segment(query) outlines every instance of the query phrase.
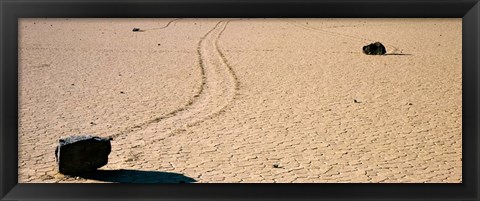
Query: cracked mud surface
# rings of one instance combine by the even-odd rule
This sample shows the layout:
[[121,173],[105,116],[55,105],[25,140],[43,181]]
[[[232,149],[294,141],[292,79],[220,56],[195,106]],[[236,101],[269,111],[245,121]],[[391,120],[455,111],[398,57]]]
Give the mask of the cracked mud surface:
[[[461,44],[461,19],[171,19],[22,19],[19,26],[19,183],[36,183],[69,182],[77,183],[106,182],[183,182],[189,179],[199,182],[244,182],[389,183],[458,183],[462,181]],[[58,139],[72,134],[90,134],[114,138],[108,165],[101,168],[103,176],[80,178],[66,177],[56,173],[54,151]],[[377,40],[386,45],[388,56],[368,56],[361,53],[361,46]],[[140,27],[144,32],[131,32],[132,27]]]

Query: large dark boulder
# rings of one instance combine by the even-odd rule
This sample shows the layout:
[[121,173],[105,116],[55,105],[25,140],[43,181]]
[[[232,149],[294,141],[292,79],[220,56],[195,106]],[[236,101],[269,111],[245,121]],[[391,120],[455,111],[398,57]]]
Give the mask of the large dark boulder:
[[368,55],[382,55],[386,53],[386,49],[383,44],[379,43],[381,42],[376,42],[365,46],[363,46],[363,53],[364,53]]
[[62,139],[60,139],[55,151],[56,160],[58,167],[58,171],[63,174],[70,175],[78,175],[85,173],[92,172],[108,163],[108,156],[111,151],[111,138],[103,138],[94,136],[86,135],[79,136],[73,136]]

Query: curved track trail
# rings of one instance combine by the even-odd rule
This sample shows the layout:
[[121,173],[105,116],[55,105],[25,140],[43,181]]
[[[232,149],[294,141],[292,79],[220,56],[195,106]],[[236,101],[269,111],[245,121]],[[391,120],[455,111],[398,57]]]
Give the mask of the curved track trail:
[[218,41],[225,29],[228,23],[221,21],[203,37],[198,43],[197,52],[199,59],[199,65],[202,69],[203,82],[200,93],[194,96],[194,98],[198,98],[186,109],[178,112],[175,116],[175,118],[168,119],[169,122],[174,121],[180,125],[189,127],[199,123],[209,118],[213,118],[224,110],[233,100],[238,88],[238,82],[235,74],[231,68],[227,63],[226,59],[221,51],[218,47]]
[[[375,41],[370,39],[361,37],[344,34],[331,31],[329,31],[315,27],[303,24],[297,22],[285,21],[288,23],[294,26],[311,31],[317,32],[319,33],[332,35],[350,39],[350,40],[354,40],[360,42],[367,43],[371,43]],[[387,45],[383,44],[387,47],[391,47],[393,50],[387,54],[398,54],[398,50],[400,49],[395,46],[391,45]]]
[[167,22],[168,23],[164,25],[164,26],[156,28],[146,29],[145,30],[145,31],[156,30],[164,29],[170,26],[172,23],[182,19],[183,18],[178,18],[171,20]]
[[141,144],[142,148],[139,152],[131,154],[129,158],[125,160],[127,162],[138,158],[143,152],[144,148],[155,151],[161,149],[156,147],[155,142],[183,131],[190,127],[221,114],[224,110],[234,99],[238,86],[238,82],[235,74],[231,68],[227,63],[226,59],[221,51],[218,47],[218,41],[229,22],[220,21],[198,41],[197,53],[201,70],[202,82],[201,86],[197,92],[184,107],[179,108],[166,115],[133,127],[126,131],[113,136],[114,138],[118,137],[121,139],[119,143],[128,142],[140,142],[140,144],[131,144],[133,149]]

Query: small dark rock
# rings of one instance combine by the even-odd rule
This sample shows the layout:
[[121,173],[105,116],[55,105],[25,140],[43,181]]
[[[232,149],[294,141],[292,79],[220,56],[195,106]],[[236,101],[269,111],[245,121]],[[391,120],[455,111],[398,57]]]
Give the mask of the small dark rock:
[[133,28],[132,32],[133,30],[133,32],[137,32],[141,30],[138,28]]
[[55,150],[55,155],[58,168],[59,172],[66,175],[79,175],[85,173],[92,172],[108,163],[108,156],[111,151],[111,138],[103,138],[94,136],[86,135],[82,135],[78,136],[71,136],[63,139],[59,139],[59,143]]
[[369,55],[382,55],[386,53],[386,48],[379,42],[374,42],[376,43],[372,43],[363,47],[363,53]]
[[273,168],[279,168],[281,167],[277,164],[275,164],[274,163]]
[[73,86],[76,84],[71,84]]
[[124,94],[124,92],[122,91],[119,93]]
[[408,103],[408,105],[414,105],[412,103]]
[[354,98],[354,103],[361,103],[355,99]]

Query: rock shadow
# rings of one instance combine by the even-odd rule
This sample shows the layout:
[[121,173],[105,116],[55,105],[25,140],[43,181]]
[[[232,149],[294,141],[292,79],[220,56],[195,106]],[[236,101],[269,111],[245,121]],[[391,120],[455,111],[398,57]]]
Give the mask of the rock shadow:
[[397,53],[387,53],[383,55],[388,55],[386,56],[390,55],[403,56],[409,56],[413,54],[409,54]]
[[90,173],[84,174],[79,176],[86,179],[102,181],[106,182],[119,183],[193,183],[197,181],[192,178],[185,176],[182,174],[167,172],[151,171],[129,170],[119,169],[121,170],[98,170]]

